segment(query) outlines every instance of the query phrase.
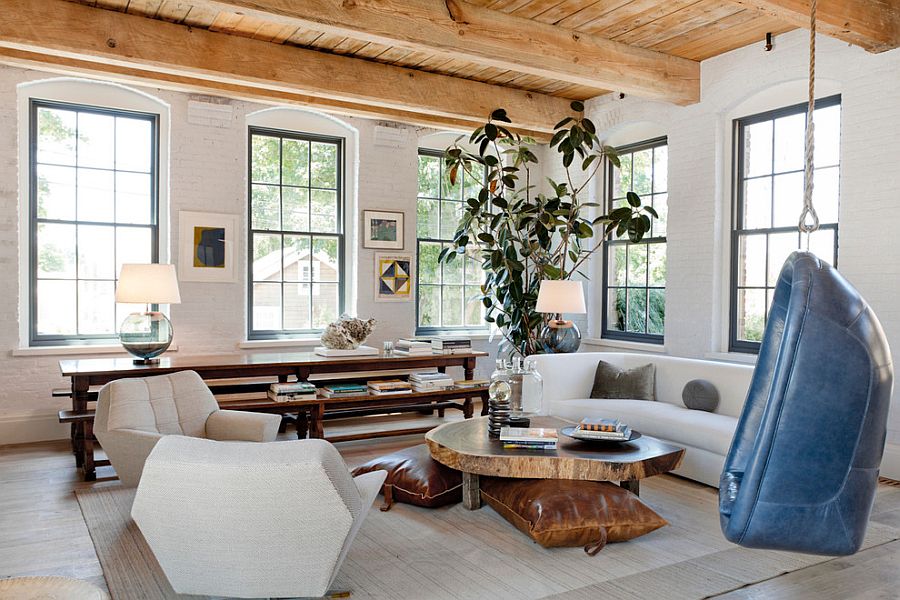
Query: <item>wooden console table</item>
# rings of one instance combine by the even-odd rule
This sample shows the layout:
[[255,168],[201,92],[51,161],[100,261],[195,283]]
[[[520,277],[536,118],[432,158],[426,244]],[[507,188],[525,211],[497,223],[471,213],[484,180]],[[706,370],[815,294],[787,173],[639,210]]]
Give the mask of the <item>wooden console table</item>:
[[[466,380],[473,378],[477,358],[487,356],[487,353],[473,351],[468,353],[394,357],[370,356],[331,358],[308,353],[278,353],[234,354],[211,356],[164,356],[156,365],[136,365],[128,358],[62,360],[59,364],[63,376],[71,379],[71,410],[60,411],[60,421],[72,424],[72,445],[77,467],[82,470],[85,480],[95,480],[97,466],[107,465],[109,461],[96,461],[94,457],[93,411],[89,404],[97,400],[96,388],[116,379],[161,375],[187,370],[194,370],[207,382],[222,408],[263,412],[298,413],[298,435],[305,437],[307,429],[311,437],[324,437],[323,420],[328,417],[349,416],[356,414],[377,414],[400,409],[413,410],[438,410],[441,415],[446,407],[460,409],[466,418],[472,417],[472,398],[481,398],[486,412],[487,389],[483,387],[454,389],[394,396],[365,395],[346,398],[331,398],[277,403],[264,398],[270,382],[307,381],[313,376],[318,384],[329,381],[329,375],[344,375],[343,379],[352,380],[354,373],[435,368],[442,372],[448,367],[463,367]],[[372,432],[326,439],[338,441],[425,432],[428,428],[390,432]],[[258,398],[228,401],[221,396],[254,393]],[[384,375],[360,378],[374,379]]]

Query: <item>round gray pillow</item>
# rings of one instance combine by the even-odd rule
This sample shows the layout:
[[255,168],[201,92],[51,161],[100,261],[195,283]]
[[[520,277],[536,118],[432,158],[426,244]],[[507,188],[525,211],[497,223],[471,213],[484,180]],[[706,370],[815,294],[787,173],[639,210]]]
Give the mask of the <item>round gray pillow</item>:
[[714,412],[718,405],[719,401],[719,394],[715,386],[709,381],[700,379],[696,379],[688,382],[685,386],[682,393],[683,404],[689,409],[706,411],[707,412]]

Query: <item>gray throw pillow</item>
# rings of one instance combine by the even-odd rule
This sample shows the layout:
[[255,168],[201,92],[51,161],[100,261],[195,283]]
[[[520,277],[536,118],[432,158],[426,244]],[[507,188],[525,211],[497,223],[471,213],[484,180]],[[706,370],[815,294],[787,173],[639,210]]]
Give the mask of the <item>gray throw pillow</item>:
[[714,412],[718,405],[719,401],[719,394],[715,386],[710,381],[699,379],[688,381],[682,392],[682,397],[684,405],[689,409],[706,411],[707,412]]
[[594,399],[633,399],[655,401],[655,365],[649,364],[631,369],[621,369],[611,364],[601,360],[598,364],[590,397]]

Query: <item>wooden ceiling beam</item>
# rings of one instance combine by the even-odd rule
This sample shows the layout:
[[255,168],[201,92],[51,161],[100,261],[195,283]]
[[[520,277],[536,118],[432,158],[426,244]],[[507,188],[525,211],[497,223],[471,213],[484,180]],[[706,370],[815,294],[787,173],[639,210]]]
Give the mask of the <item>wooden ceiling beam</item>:
[[301,27],[419,52],[425,52],[586,86],[631,93],[648,98],[670,101],[682,105],[700,101],[700,68],[697,62],[613,41],[593,35],[492,10],[460,0],[193,0],[193,4],[209,9],[232,12]]
[[[900,2],[896,0],[817,0],[817,31],[823,34],[861,47],[871,52],[877,53],[900,47]],[[797,27],[809,29],[810,0],[732,0],[737,4],[750,8],[758,9],[773,17]]]
[[496,107],[506,108],[515,126],[539,132],[550,132],[555,122],[570,111],[565,99],[462,79],[202,30],[162,21],[84,6],[60,0],[0,0],[0,47],[98,64],[100,68],[135,69],[168,77],[178,77],[220,85],[259,89],[284,95],[299,95],[326,106],[338,103],[374,107],[373,113],[384,110],[423,115],[456,122],[482,122]]

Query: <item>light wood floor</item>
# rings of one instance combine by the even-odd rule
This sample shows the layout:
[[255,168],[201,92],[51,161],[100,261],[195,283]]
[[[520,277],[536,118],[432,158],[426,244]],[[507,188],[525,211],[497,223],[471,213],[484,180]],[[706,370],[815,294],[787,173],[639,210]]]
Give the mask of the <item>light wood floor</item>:
[[[79,481],[67,441],[0,447],[0,577],[55,574],[88,580],[105,588],[103,576],[73,491],[81,487],[109,485],[110,468],[100,468],[98,482],[89,484]],[[900,540],[862,551],[855,556],[836,559],[797,571],[721,596],[730,600],[795,599],[821,600],[858,598],[873,599],[900,598]],[[421,442],[421,435],[338,444],[339,448],[351,467],[372,458]],[[328,424],[327,431],[338,434],[349,428],[357,431],[365,428],[390,426],[400,428],[425,425],[436,418],[408,417],[368,419],[339,426]],[[873,511],[873,520],[900,528],[900,488],[897,493],[882,494]],[[283,435],[286,440],[294,437],[289,433]]]

